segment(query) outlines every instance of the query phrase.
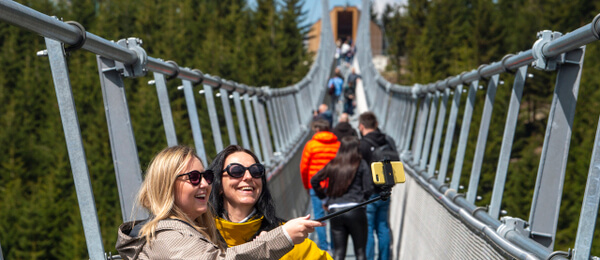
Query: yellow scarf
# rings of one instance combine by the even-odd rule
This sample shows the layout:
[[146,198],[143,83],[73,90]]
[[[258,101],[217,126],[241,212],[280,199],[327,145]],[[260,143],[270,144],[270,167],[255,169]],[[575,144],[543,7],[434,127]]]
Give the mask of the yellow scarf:
[[[251,241],[252,236],[259,230],[264,216],[258,218],[254,217],[246,222],[240,223],[231,222],[221,217],[216,217],[215,220],[216,226],[220,233],[229,247],[236,246]],[[308,259],[313,260],[333,260],[327,252],[319,249],[317,245],[311,239],[305,239],[305,241],[299,244],[296,244],[292,250],[281,258],[287,260],[303,259],[304,260]]]
[[247,222],[239,223],[231,222],[227,220],[220,217],[216,217],[215,220],[216,226],[222,236],[229,247],[236,246],[247,242],[251,240],[251,239],[260,227],[264,216],[259,217],[261,218],[251,219]]

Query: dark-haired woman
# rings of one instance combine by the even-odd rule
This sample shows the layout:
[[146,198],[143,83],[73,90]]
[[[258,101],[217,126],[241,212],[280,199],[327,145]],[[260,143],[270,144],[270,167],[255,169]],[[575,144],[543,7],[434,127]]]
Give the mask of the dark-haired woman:
[[[342,138],[340,147],[335,158],[331,160],[328,164],[311,179],[311,183],[315,192],[324,202],[324,206],[330,213],[334,213],[356,205],[366,200],[371,194],[373,187],[373,183],[368,164],[362,159],[358,149],[359,141],[357,137],[353,136],[347,136]],[[352,236],[356,259],[362,260],[366,259],[367,227],[367,217],[365,207],[360,207],[336,217],[335,220],[330,221],[330,230],[334,249],[333,258],[337,260],[341,260],[345,258],[347,247],[348,235]],[[329,186],[325,189],[319,184],[324,180],[329,179]]]
[[[216,174],[210,199],[216,213],[215,222],[220,235],[230,248],[253,240],[263,232],[272,230],[284,224],[283,220],[277,217],[273,200],[267,186],[264,166],[259,161],[254,153],[237,145],[230,145],[217,155],[209,168]],[[309,259],[332,260],[327,252],[320,250],[312,240],[306,239],[302,243],[295,245],[293,249],[280,259]]]

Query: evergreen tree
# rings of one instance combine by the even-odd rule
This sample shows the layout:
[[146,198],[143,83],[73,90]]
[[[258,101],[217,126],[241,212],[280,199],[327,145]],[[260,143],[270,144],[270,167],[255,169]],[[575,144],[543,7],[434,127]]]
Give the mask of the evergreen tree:
[[282,71],[287,72],[281,80],[281,84],[273,87],[283,87],[294,84],[302,79],[308,71],[308,57],[306,51],[303,46],[303,41],[306,36],[307,32],[299,30],[299,24],[303,22],[305,18],[306,12],[302,12],[302,5],[304,1],[300,0],[285,0],[283,8],[281,12],[281,20],[279,33],[277,38],[278,46],[278,55],[281,57],[277,60]]
[[259,66],[254,67],[253,70],[251,82],[256,82],[256,86],[278,86],[280,83],[280,78],[273,76],[279,74],[280,70],[277,65],[277,58],[279,58],[276,51],[277,47],[276,36],[276,30],[279,20],[275,9],[276,1],[272,0],[257,0],[257,9],[254,15],[255,27],[254,37],[250,38],[252,41],[252,49],[254,53],[256,61],[261,61]]
[[407,36],[410,24],[408,16],[400,12],[407,7],[386,5],[384,12],[382,15],[382,20],[385,33],[388,58],[389,58],[394,71],[397,76],[396,81],[400,84],[410,84],[405,78],[400,76],[406,68],[402,62],[403,59],[407,53]]

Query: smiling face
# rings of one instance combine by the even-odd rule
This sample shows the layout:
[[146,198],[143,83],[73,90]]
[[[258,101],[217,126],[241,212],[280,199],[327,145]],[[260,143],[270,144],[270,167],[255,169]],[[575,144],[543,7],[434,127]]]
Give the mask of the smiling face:
[[[200,184],[195,186],[190,183],[188,174],[178,177],[175,183],[175,203],[190,219],[195,219],[205,213],[208,209],[208,201],[211,190],[211,185],[208,184],[204,178],[202,178]],[[195,157],[193,157],[183,172],[176,174],[181,174],[196,170],[200,172],[204,172],[204,168],[199,160]]]
[[[247,216],[251,212],[258,200],[263,188],[263,184],[261,178],[253,178],[247,169],[241,178],[234,178],[225,172],[223,174],[222,180],[224,204],[225,210],[230,213],[231,220],[235,221],[233,215],[235,211]],[[252,156],[244,152],[234,152],[225,159],[224,169],[231,163],[238,163],[246,167],[256,163],[256,162]]]

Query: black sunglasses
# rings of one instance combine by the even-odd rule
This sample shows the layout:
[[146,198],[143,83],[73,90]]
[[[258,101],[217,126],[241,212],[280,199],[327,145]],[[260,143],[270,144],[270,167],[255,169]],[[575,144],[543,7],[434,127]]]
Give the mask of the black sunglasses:
[[214,174],[211,170],[207,170],[203,172],[200,172],[196,170],[194,170],[190,172],[177,175],[177,177],[183,176],[184,175],[188,175],[190,183],[194,186],[195,186],[199,185],[201,181],[201,176],[205,179],[208,184],[212,184],[214,178]]
[[253,178],[261,178],[265,173],[265,169],[263,165],[259,163],[256,163],[247,167],[245,167],[242,165],[238,163],[230,163],[225,169],[221,171],[221,173],[226,172],[232,177],[235,178],[240,178],[244,176],[246,170],[248,170],[250,174]]

